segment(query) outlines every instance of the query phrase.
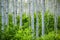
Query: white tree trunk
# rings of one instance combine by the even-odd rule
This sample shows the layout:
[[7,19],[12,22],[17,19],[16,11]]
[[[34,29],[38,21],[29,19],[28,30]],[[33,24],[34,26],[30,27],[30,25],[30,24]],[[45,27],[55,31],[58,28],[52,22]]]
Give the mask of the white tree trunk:
[[6,25],[8,25],[8,16],[9,6],[9,2],[8,1],[10,0],[6,0],[6,15],[5,13],[6,19]]
[[1,13],[1,0],[0,1],[0,15]]
[[33,30],[32,37],[34,34],[34,0],[31,0],[31,22],[32,32]]
[[38,31],[39,25],[38,18],[39,6],[38,0],[36,0],[36,37],[40,36],[38,35]]
[[57,9],[57,1],[55,0],[54,3],[55,3],[54,6],[54,30],[56,33],[57,35],[57,12],[55,12]]
[[16,16],[17,14],[17,4],[18,0],[16,0],[15,4],[16,2]]
[[22,26],[22,19],[23,7],[23,0],[20,0],[20,26]]
[[12,0],[13,11],[13,25],[15,21],[14,20],[15,19],[14,16],[14,0]]
[[15,9],[14,13],[15,21],[15,26],[17,22],[16,20],[17,10],[17,0],[13,0],[16,1],[14,3],[15,7],[14,5]]
[[45,7],[45,0],[41,0],[42,4],[41,3],[42,7],[42,37],[44,34],[44,19]]
[[29,28],[31,26],[30,23],[30,15],[31,17],[30,12],[30,0],[28,0],[28,4],[29,16]]
[[2,9],[1,7],[2,19],[2,30],[4,30],[4,0],[1,0],[1,5]]

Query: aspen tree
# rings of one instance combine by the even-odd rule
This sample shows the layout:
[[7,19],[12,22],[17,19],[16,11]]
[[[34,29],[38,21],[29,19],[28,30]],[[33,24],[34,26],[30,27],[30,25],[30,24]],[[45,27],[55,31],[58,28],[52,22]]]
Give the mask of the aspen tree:
[[1,0],[1,7],[2,19],[2,30],[4,30],[4,0]]
[[23,0],[20,0],[20,26],[22,26],[22,19],[23,7]]
[[30,22],[30,15],[31,17],[30,12],[30,5],[31,7],[30,3],[31,5],[30,0],[28,0],[28,4],[29,16],[29,28],[31,25],[30,24],[31,20]]
[[5,13],[6,19],[6,25],[8,25],[8,17],[9,5],[9,0],[6,0],[6,15]]
[[40,36],[38,35],[38,31],[39,25],[38,19],[39,7],[39,5],[38,0],[36,0],[36,37]]
[[16,19],[17,11],[17,0],[13,0],[16,1],[14,3],[15,7],[14,5],[15,9],[14,13],[15,21],[15,26],[17,21]]
[[57,2],[58,1],[54,0],[54,30],[56,33],[57,35],[57,12],[55,12],[57,9]]
[[14,20],[15,19],[14,16],[14,0],[12,0],[13,11],[13,25],[15,21]]
[[[31,0],[31,12],[30,10],[31,16],[31,22],[32,32],[33,30],[32,36],[34,36],[34,0]],[[33,38],[34,40],[34,37]]]
[[44,19],[45,7],[45,0],[41,0],[42,10],[42,36],[44,36],[45,31],[44,30],[44,26],[45,28],[44,23]]

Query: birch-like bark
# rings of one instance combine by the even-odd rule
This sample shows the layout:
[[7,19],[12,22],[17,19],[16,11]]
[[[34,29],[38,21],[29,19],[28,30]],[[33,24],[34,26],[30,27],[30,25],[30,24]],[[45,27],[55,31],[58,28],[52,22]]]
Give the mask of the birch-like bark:
[[39,0],[39,11],[41,11],[41,0]]
[[14,0],[12,0],[13,11],[13,25],[15,21],[14,20],[15,19],[14,16]]
[[6,25],[8,25],[8,17],[9,5],[9,0],[6,0],[6,15],[5,13],[6,19]]
[[18,0],[16,0],[15,4],[16,2],[16,16],[17,14],[17,4]]
[[[34,0],[31,0],[31,22],[32,32],[33,30],[32,37],[34,34]],[[33,38],[34,40],[34,37]]]
[[1,13],[1,0],[0,1],[0,15]]
[[22,19],[23,7],[23,0],[20,0],[20,26],[22,26]]
[[[49,16],[50,14],[48,12],[48,27],[50,22],[49,19],[50,17]],[[46,9],[48,9],[48,6],[49,6],[48,4]],[[48,3],[48,1],[45,2]],[[51,7],[50,5],[49,9]],[[50,3],[51,5],[51,0]],[[50,10],[48,10],[48,11],[49,11]]]
[[55,12],[57,9],[57,2],[58,1],[54,0],[54,4],[55,2],[54,7],[54,30],[56,33],[57,35],[57,12]]
[[16,1],[14,3],[15,7],[14,5],[15,9],[14,14],[15,20],[14,18],[15,22],[15,26],[17,22],[16,20],[17,10],[17,0],[13,0]]
[[45,7],[45,0],[41,0],[42,4],[41,3],[42,7],[42,35],[43,37],[45,32],[44,29],[44,19]]
[[2,30],[4,30],[4,0],[1,0],[1,7],[2,19]]
[[39,7],[38,0],[36,0],[36,37],[40,36],[38,34],[38,30],[39,26],[38,17]]
[[30,20],[30,15],[31,17],[30,12],[30,3],[31,5],[30,0],[28,0],[28,4],[29,16],[29,28],[31,26],[30,23],[31,25]]

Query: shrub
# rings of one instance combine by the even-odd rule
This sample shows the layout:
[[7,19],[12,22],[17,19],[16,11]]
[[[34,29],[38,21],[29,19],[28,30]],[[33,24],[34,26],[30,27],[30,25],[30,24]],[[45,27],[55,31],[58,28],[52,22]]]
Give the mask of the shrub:
[[28,28],[23,29],[22,27],[21,29],[17,31],[13,39],[14,40],[32,40],[32,30]]
[[40,37],[35,40],[60,40],[60,33],[59,32],[60,30],[58,30],[58,34],[56,35],[54,31],[50,32],[46,35]]
[[[2,20],[1,19],[2,17],[0,16],[0,40],[32,40],[32,37],[33,37],[32,35],[32,30],[30,26],[31,25],[31,16],[30,16],[30,19],[29,16],[26,16],[26,14],[23,14],[23,16],[22,16],[22,23],[23,23],[22,27],[20,27],[20,16],[18,15],[16,16],[17,24],[15,25],[13,24],[13,20],[12,19],[13,19],[13,15],[12,14],[8,14],[8,25],[4,25],[4,32],[1,31],[1,27],[2,27]],[[42,32],[42,17],[41,16],[43,16],[41,15],[41,12],[39,12],[38,17],[40,19],[38,20],[39,24],[38,25],[39,25],[39,29],[38,30],[39,31],[39,38],[38,39],[35,38],[36,37],[36,13],[34,13],[34,34],[33,35],[34,35],[34,40],[36,39],[36,40],[54,40],[54,39],[57,39],[60,40],[60,37],[59,34],[56,37],[54,32],[54,15],[50,13],[49,11],[46,11],[44,15],[45,35],[43,37],[41,36],[42,33],[41,32]],[[60,16],[58,16],[58,25],[57,25],[58,26],[58,30],[60,30]],[[30,27],[30,28],[29,27]],[[52,32],[53,31],[53,32]],[[59,32],[59,31],[58,32]]]

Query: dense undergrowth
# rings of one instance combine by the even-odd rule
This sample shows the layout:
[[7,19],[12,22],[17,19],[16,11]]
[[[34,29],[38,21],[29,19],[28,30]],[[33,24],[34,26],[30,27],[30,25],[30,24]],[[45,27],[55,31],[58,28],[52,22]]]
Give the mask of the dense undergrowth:
[[[1,30],[2,26],[2,20],[1,19],[2,17],[0,15],[0,40],[56,40],[60,40],[60,16],[58,16],[58,22],[57,25],[58,23],[57,27],[58,27],[57,33],[58,31],[57,36],[54,30],[54,15],[48,12],[46,12],[44,16],[45,18],[44,23],[45,21],[45,35],[43,36],[41,36],[42,32],[41,34],[42,30],[42,24],[41,13],[38,14],[39,21],[38,19],[39,25],[38,23],[39,27],[39,36],[40,37],[36,38],[36,13],[34,13],[34,30],[35,30],[33,35],[35,36],[32,36],[32,31],[31,26],[28,25],[32,25],[31,24],[30,20],[31,22],[31,17],[27,16],[24,14],[23,13],[22,20],[23,26],[21,28],[20,23],[20,17],[21,16],[17,15],[16,20],[17,20],[17,24],[15,26],[13,23],[12,18],[13,20],[13,15],[12,14],[8,14],[9,18],[8,16],[9,23],[8,21],[8,25],[4,25],[4,30]],[[48,15],[48,13],[49,13],[49,14]],[[33,38],[34,38],[35,39],[33,39]]]

